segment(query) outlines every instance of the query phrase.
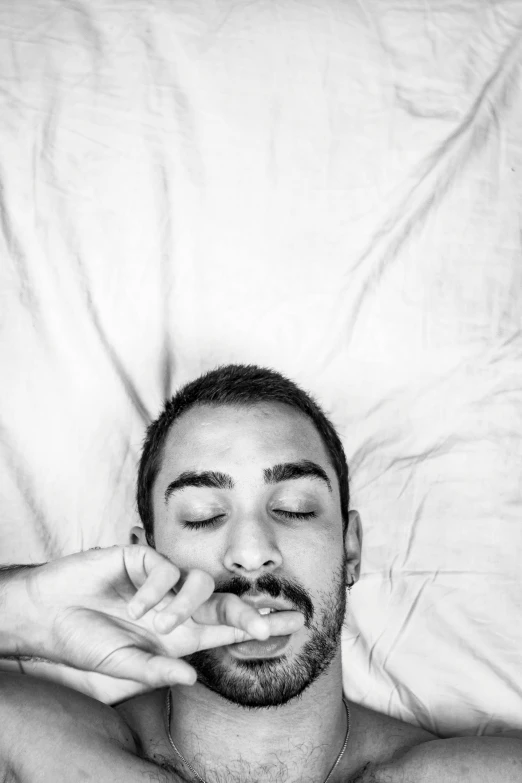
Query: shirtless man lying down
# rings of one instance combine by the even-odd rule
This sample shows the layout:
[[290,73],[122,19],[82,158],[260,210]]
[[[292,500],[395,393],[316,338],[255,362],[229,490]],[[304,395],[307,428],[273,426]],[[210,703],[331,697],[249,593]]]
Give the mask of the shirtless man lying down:
[[110,706],[65,686],[22,675],[0,675],[0,782],[5,783],[132,783],[194,781],[213,783],[516,783],[522,782],[522,734],[442,740],[423,730],[343,701],[340,642],[348,588],[359,579],[362,530],[357,512],[349,509],[348,471],[341,443],[332,425],[311,398],[280,374],[258,368],[233,365],[215,370],[182,388],[148,430],[139,469],[138,504],[142,525],[132,530],[132,545],[82,552],[36,567],[6,567],[0,574],[0,655],[42,658],[106,675],[121,686],[117,706]]

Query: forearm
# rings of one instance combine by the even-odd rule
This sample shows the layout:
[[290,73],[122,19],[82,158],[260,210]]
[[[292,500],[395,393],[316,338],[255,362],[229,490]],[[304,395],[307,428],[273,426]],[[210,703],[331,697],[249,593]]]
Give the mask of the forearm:
[[12,657],[21,658],[25,657],[30,658],[38,656],[38,645],[39,631],[36,618],[32,616],[31,607],[27,591],[27,574],[28,570],[39,566],[27,565],[16,565],[14,566],[0,566],[0,657],[7,658]]

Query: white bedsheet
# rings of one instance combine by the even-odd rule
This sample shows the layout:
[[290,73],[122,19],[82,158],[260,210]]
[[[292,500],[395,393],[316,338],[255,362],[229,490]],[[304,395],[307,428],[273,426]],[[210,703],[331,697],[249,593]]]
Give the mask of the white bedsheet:
[[363,576],[352,592],[343,645],[346,693],[354,700],[445,735],[522,727],[522,645],[520,555],[522,551],[522,284],[521,241],[522,171],[522,4],[514,1],[419,0],[256,0],[248,3],[225,0],[4,0],[0,5],[0,562],[37,562],[96,545],[123,543],[137,518],[133,484],[145,425],[179,384],[220,363],[236,361],[273,365],[318,396],[342,434],[351,467],[353,504],[362,514],[365,534]]

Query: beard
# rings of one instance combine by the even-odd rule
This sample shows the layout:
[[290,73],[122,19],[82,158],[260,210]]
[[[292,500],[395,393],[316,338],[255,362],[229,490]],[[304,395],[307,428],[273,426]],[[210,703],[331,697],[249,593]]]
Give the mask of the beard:
[[220,648],[197,652],[183,658],[196,670],[198,682],[234,704],[247,708],[275,707],[283,705],[302,694],[329,666],[339,650],[346,608],[346,554],[343,563],[336,573],[330,590],[320,594],[315,606],[303,589],[283,579],[277,579],[271,575],[264,575],[253,585],[238,576],[215,592],[231,592],[240,596],[254,588],[256,593],[264,593],[276,598],[282,596],[290,600],[293,608],[303,612],[309,636],[301,651],[294,656],[291,644],[287,652],[278,657],[240,660],[229,656],[226,661]]

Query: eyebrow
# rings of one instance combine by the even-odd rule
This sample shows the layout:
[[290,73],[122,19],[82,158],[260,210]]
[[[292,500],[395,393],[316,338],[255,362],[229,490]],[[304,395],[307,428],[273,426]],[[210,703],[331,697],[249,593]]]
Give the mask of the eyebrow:
[[[285,481],[303,478],[315,478],[326,484],[330,492],[332,491],[331,483],[325,471],[316,463],[305,460],[303,461],[277,464],[271,468],[267,468],[263,472],[265,484],[275,484]],[[167,503],[171,495],[188,487],[201,487],[223,489],[233,489],[235,485],[231,476],[220,472],[212,471],[195,472],[191,471],[186,471],[169,483],[165,491],[165,503]]]
[[234,483],[231,477],[226,474],[214,471],[208,471],[200,472],[188,471],[183,473],[170,483],[166,489],[165,494],[165,504],[173,493],[180,491],[187,487],[202,487],[222,489],[234,489]]
[[305,477],[318,479],[326,483],[330,492],[332,491],[331,484],[326,472],[320,466],[313,462],[305,461],[278,464],[273,467],[264,470],[264,475],[265,483],[270,484],[275,484],[284,481],[298,479]]

